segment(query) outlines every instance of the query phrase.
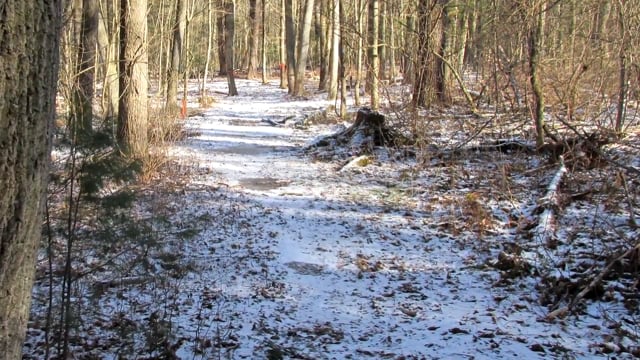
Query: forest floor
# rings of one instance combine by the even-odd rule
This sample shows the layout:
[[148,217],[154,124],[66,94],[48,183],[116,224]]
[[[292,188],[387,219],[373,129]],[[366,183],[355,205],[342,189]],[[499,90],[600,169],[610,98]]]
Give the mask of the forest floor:
[[[214,93],[214,104],[186,120],[187,137],[170,148],[171,162],[144,191],[136,214],[163,213],[164,230],[157,246],[146,255],[146,265],[121,273],[96,271],[79,282],[82,319],[74,344],[77,358],[282,359],[360,359],[631,358],[638,355],[640,324],[637,259],[626,258],[568,313],[552,319],[546,315],[571,301],[615,257],[637,244],[638,230],[629,224],[636,198],[623,196],[611,166],[580,168],[571,162],[560,186],[560,200],[551,234],[540,236],[540,203],[559,167],[543,156],[521,152],[484,151],[452,152],[443,151],[501,136],[516,137],[529,131],[525,120],[506,121],[487,133],[474,132],[488,120],[450,112],[430,117],[423,140],[430,145],[413,149],[377,148],[366,160],[353,165],[350,150],[309,147],[320,138],[349,126],[319,120],[327,105],[325,93],[292,99],[274,83],[239,80],[237,98]],[[605,150],[628,166],[640,166],[633,147],[639,140],[632,132],[624,141]],[[27,358],[40,358],[42,342],[37,320],[33,320],[26,349]],[[34,292],[34,312],[41,311],[47,283],[42,279]],[[620,179],[632,193],[639,179],[632,174]],[[212,83],[212,90],[225,91],[225,82]]]

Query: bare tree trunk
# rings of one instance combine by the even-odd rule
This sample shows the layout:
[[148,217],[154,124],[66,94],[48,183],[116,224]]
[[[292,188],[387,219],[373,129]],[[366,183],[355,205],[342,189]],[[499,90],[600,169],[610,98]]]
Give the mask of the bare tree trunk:
[[416,42],[417,46],[415,63],[414,68],[414,78],[412,104],[417,107],[422,106],[427,107],[431,106],[434,90],[433,92],[435,78],[434,73],[434,60],[432,54],[432,45],[431,33],[433,29],[433,25],[431,17],[435,7],[435,0],[427,1],[419,1],[417,11],[417,21]]
[[225,57],[226,69],[228,84],[228,96],[237,96],[238,94],[237,88],[235,83],[234,62],[234,51],[235,15],[235,0],[226,0],[225,9],[224,25],[225,27]]
[[208,79],[209,70],[211,59],[211,51],[212,53],[214,31],[213,29],[214,25],[213,16],[213,7],[212,0],[207,0],[207,44],[206,57],[204,69],[202,88],[202,96],[205,97],[207,96],[206,87]]
[[363,52],[363,6],[362,4],[363,0],[356,0],[356,7],[357,15],[356,13],[357,31],[358,33],[357,38],[356,61],[356,76],[354,88],[354,101],[356,106],[360,106],[361,102],[360,90],[362,78],[362,74],[363,64],[362,60]]
[[177,112],[178,107],[177,104],[178,82],[181,69],[182,54],[184,50],[184,42],[185,38],[187,10],[186,7],[185,0],[176,0],[176,15],[173,31],[173,36],[169,70],[168,73],[167,80],[166,103],[165,108],[171,112]]
[[[157,56],[158,60],[157,71],[157,84],[158,88],[157,97],[163,99],[166,96],[165,78],[168,74],[168,67],[166,66],[165,49],[165,11],[159,11],[159,15],[158,24],[159,29],[157,31],[159,35],[158,46],[159,48]],[[165,0],[160,0],[159,9],[164,9]]]
[[193,17],[193,8],[190,13],[188,10],[188,0],[184,7],[187,8],[185,19],[184,30],[184,35],[182,47],[181,58],[180,62],[181,64],[181,71],[183,79],[183,93],[181,101],[180,112],[181,118],[186,118],[187,116],[188,83],[190,71],[188,58],[187,54],[189,47],[190,34],[189,29],[190,22]]
[[305,0],[305,3],[302,22],[300,27],[296,58],[295,84],[293,90],[293,95],[300,96],[304,94],[304,84],[306,67],[309,50],[310,34],[311,26],[314,4],[314,0]]
[[606,45],[606,42],[604,36],[607,27],[606,26],[610,15],[611,9],[611,5],[612,1],[608,0],[597,0],[598,6],[598,10],[595,14],[594,25],[595,23],[595,30],[592,34],[591,37],[597,47],[602,47]]
[[465,63],[467,43],[469,31],[469,25],[470,13],[468,9],[462,10],[462,14],[458,16],[457,24],[458,28],[455,48],[453,54],[455,59],[454,66],[456,70],[459,73],[463,74],[465,69],[464,67]]
[[[344,43],[344,36],[340,36],[338,48],[339,50],[339,73],[340,95],[340,109],[339,113],[341,118],[345,119],[347,116],[347,89],[345,75],[345,66]],[[338,28],[341,30],[345,20],[344,6],[341,0],[336,0],[339,12],[338,20],[339,24]]]
[[268,84],[267,73],[268,69],[267,58],[267,54],[266,50],[267,46],[266,10],[266,0],[262,0],[261,19],[261,26],[262,30],[261,37],[261,53],[262,75],[262,84]]
[[287,44],[286,39],[287,37],[285,29],[287,28],[285,17],[286,19],[285,2],[288,0],[281,0],[281,6],[280,29],[280,49],[279,53],[280,57],[279,69],[280,73],[280,88],[283,89],[288,88],[288,81],[286,68],[287,66]]
[[451,59],[453,45],[455,41],[455,31],[456,23],[455,18],[452,14],[452,5],[450,0],[445,0],[440,2],[442,6],[441,10],[440,41],[435,59],[436,63],[436,93],[440,104],[449,105],[452,99],[451,96],[452,70],[446,64],[447,60],[451,64],[456,64]]
[[617,111],[615,123],[615,132],[621,135],[626,113],[626,105],[628,92],[627,67],[627,48],[628,44],[627,35],[627,28],[624,15],[625,13],[625,0],[617,0],[618,16],[618,24],[620,40],[620,46],[618,54],[619,66],[619,82],[617,106]]
[[116,4],[107,0],[104,22],[108,37],[108,45],[106,50],[104,82],[103,85],[103,98],[102,102],[103,116],[106,119],[111,119],[114,123],[118,114],[119,100],[119,81],[118,77],[119,57],[119,12]]
[[249,53],[247,69],[247,78],[252,79],[257,77],[258,52],[259,44],[260,23],[259,10],[260,8],[258,4],[259,0],[249,0]]
[[96,55],[96,49],[98,41],[98,23],[99,17],[97,0],[82,0],[82,17],[78,53],[77,83],[74,89],[74,123],[72,128],[74,132],[78,130],[82,133],[88,133],[92,131],[93,109],[93,100],[95,93]]
[[328,29],[326,11],[327,13],[327,8],[328,0],[321,0],[315,4],[317,4],[317,10],[315,16],[315,32],[318,39],[319,67],[319,81],[318,90],[322,91],[327,89],[327,75],[329,72],[329,58],[330,58],[328,41],[327,37]]
[[337,99],[338,85],[338,80],[340,60],[340,51],[339,47],[341,43],[340,15],[340,0],[332,0],[331,15],[331,24],[332,32],[330,54],[329,74],[328,91],[328,100],[333,101]]
[[371,108],[376,111],[379,107],[379,91],[378,76],[380,72],[380,60],[378,55],[379,47],[379,0],[370,0],[369,5],[369,25],[370,29],[369,34],[369,58],[370,70],[368,73],[368,80],[371,99]]
[[[28,320],[35,267],[36,254],[41,235],[42,206],[46,191],[51,145],[51,136],[55,112],[55,98],[57,86],[61,14],[61,1],[42,2],[17,0],[3,0],[0,16],[3,32],[1,41],[3,49],[12,49],[3,52],[0,64],[0,97],[0,129],[0,168],[2,172],[0,179],[0,277],[0,353],[4,360],[20,360]],[[38,81],[25,81],[32,78]]]
[[289,94],[293,93],[295,81],[296,53],[296,35],[293,17],[293,0],[283,0],[285,7],[285,24],[286,58],[287,84]]
[[539,148],[544,145],[544,94],[539,73],[539,69],[544,30],[544,20],[546,5],[544,1],[541,4],[533,9],[536,20],[535,26],[529,31],[529,56],[530,80],[533,92],[535,104],[534,115],[536,138],[536,146]]
[[[406,16],[407,22],[406,20],[407,26],[404,32],[405,36],[403,59],[403,84],[413,84],[415,77],[415,66],[414,62],[417,61],[419,55],[416,51],[416,45],[417,43],[415,33],[415,16],[411,14]],[[418,48],[423,45],[418,44]]]
[[148,125],[148,66],[147,43],[147,0],[120,0],[120,95],[118,125],[118,139],[125,152],[135,158],[139,158],[146,154],[148,147],[147,131]]
[[378,30],[378,54],[379,68],[378,79],[383,80],[387,80],[386,65],[386,48],[387,50],[386,40],[387,36],[386,31],[386,23],[388,15],[387,10],[387,0],[379,0]]
[[387,62],[389,65],[389,71],[388,76],[392,83],[394,83],[397,72],[395,57],[396,59],[395,47],[396,49],[395,40],[395,17],[396,13],[393,8],[389,9],[390,13],[388,43],[389,44],[387,54]]
[[219,67],[219,76],[227,76],[227,66],[226,61],[227,57],[226,54],[225,37],[226,33],[225,28],[225,14],[223,10],[218,16],[216,20],[217,38],[218,57]]

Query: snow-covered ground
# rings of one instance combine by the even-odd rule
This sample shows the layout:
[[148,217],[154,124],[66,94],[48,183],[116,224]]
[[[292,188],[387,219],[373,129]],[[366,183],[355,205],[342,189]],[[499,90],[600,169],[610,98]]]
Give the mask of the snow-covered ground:
[[[190,179],[161,200],[172,216],[167,220],[180,235],[167,240],[159,264],[170,276],[106,289],[98,298],[83,300],[93,308],[92,323],[82,325],[87,339],[84,353],[103,358],[150,358],[165,350],[181,359],[466,359],[607,358],[606,352],[634,346],[631,336],[618,336],[613,326],[630,313],[618,302],[593,302],[580,315],[543,322],[550,309],[542,305],[538,291],[539,276],[519,276],[492,267],[499,252],[516,247],[528,249],[522,256],[535,264],[556,259],[524,234],[537,200],[543,195],[555,169],[532,156],[493,153],[455,160],[396,158],[382,153],[365,167],[344,167],[341,161],[326,162],[303,148],[319,135],[333,132],[338,125],[313,124],[303,127],[292,126],[294,120],[277,127],[267,122],[321,111],[329,105],[320,94],[308,100],[292,99],[274,83],[263,85],[254,81],[238,80],[238,98],[215,94],[215,103],[198,116],[187,119],[187,127],[193,135],[171,148],[171,156],[191,170]],[[590,208],[567,209],[566,218],[592,223]],[[573,229],[572,238],[584,237],[577,225],[563,224],[561,229]],[[212,83],[213,90],[224,91],[225,82]],[[608,217],[613,222],[622,222],[626,214]],[[162,344],[149,344],[150,338],[162,338]]]

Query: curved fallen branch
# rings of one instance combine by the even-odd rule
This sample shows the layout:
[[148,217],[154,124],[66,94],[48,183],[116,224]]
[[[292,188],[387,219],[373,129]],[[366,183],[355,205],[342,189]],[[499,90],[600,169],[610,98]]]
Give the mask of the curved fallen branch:
[[570,303],[551,312],[544,318],[547,321],[552,321],[558,318],[560,318],[571,312],[576,305],[591,292],[599,286],[605,276],[607,276],[616,265],[628,258],[632,257],[635,252],[640,253],[640,242],[626,251],[621,255],[610,261],[604,269],[602,269],[598,275],[594,277],[592,281],[574,297]]

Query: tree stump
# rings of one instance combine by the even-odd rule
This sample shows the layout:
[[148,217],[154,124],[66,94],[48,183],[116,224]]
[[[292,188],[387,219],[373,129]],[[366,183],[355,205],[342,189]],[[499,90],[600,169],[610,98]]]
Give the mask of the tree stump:
[[358,110],[354,123],[349,127],[336,133],[320,139],[309,147],[317,149],[320,148],[332,147],[334,152],[338,152],[338,148],[347,148],[350,156],[356,156],[364,154],[370,154],[375,147],[391,147],[406,143],[406,139],[399,133],[385,126],[385,117],[378,112],[366,107],[364,107]]

